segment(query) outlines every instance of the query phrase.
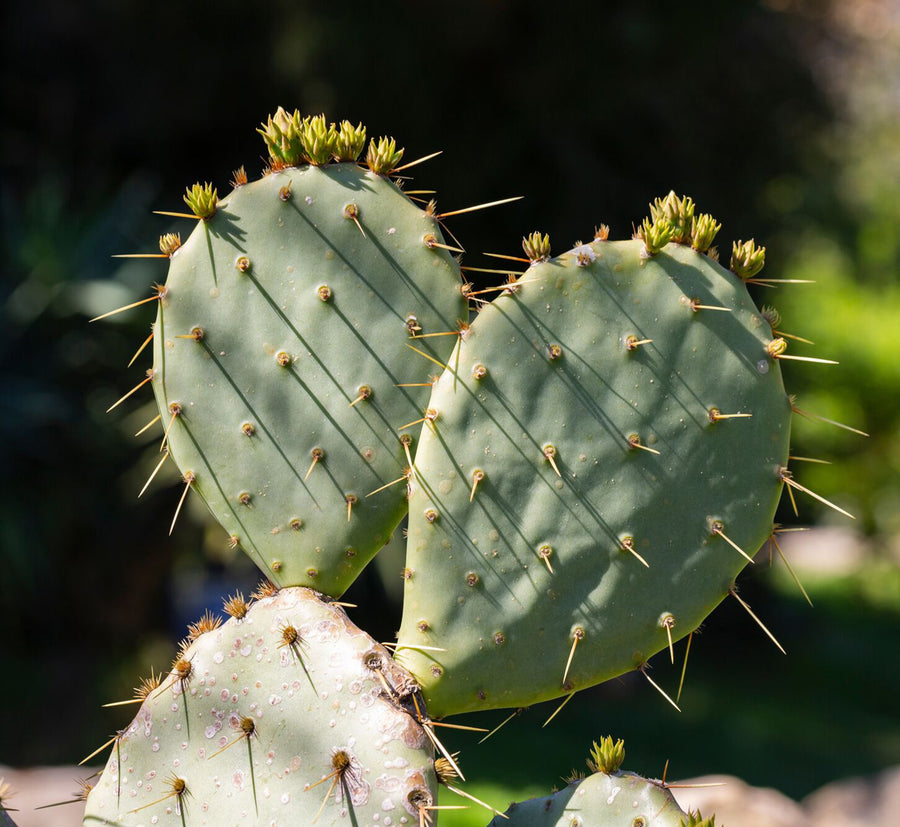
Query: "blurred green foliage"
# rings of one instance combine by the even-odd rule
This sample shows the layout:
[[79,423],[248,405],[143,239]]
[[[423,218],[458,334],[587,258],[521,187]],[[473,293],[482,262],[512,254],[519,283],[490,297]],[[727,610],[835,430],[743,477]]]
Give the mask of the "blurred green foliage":
[[[104,410],[144,376],[149,354],[125,369],[154,316],[149,306],[93,325],[88,318],[143,296],[165,274],[164,263],[110,259],[114,253],[152,251],[161,232],[189,228],[150,212],[178,208],[185,185],[207,178],[222,188],[240,163],[257,175],[264,149],[254,128],[279,104],[367,123],[371,135],[394,134],[411,159],[441,148],[445,155],[416,171],[417,185],[436,189],[446,210],[523,193],[516,205],[453,221],[471,264],[488,266],[479,251],[517,253],[522,234],[548,231],[558,251],[605,221],[620,238],[645,215],[647,202],[674,187],[724,223],[718,244],[726,261],[732,240],[754,237],[769,247],[767,275],[816,279],[817,285],[759,290],[758,300],[779,306],[785,330],[815,340],[816,349],[792,341],[790,352],[839,359],[840,367],[788,365],[785,372],[802,408],[867,430],[870,440],[798,418],[796,454],[835,460],[832,466],[804,465],[797,478],[855,512],[891,570],[900,520],[900,417],[899,410],[900,266],[900,123],[896,118],[900,25],[894,4],[877,0],[587,3],[490,2],[329,4],[300,0],[190,4],[123,0],[15,0],[4,10],[0,200],[5,265],[0,290],[0,602],[4,624],[0,704],[16,713],[0,734],[0,762],[24,764],[77,761],[124,721],[99,710],[100,702],[127,696],[139,676],[166,665],[185,623],[235,588],[252,588],[252,567],[232,556],[196,501],[168,538],[178,475],[169,467],[139,504],[134,497],[157,460],[158,435],[131,436],[155,414],[147,396],[137,396],[107,416]],[[731,608],[717,613],[704,640],[708,660],[690,678],[680,719],[630,678],[573,702],[554,731],[522,728],[501,753],[467,751],[467,766],[493,783],[522,787],[539,747],[552,769],[528,788],[538,793],[581,762],[591,739],[610,733],[627,739],[631,766],[653,773],[671,756],[679,773],[728,771],[799,794],[846,771],[817,721],[847,721],[837,743],[866,734],[862,771],[900,760],[900,724],[883,713],[883,695],[850,698],[840,681],[867,668],[863,653],[890,650],[899,630],[896,601],[858,601],[857,585],[843,583],[813,612],[754,577],[749,592],[777,628],[791,630],[784,662]],[[383,640],[393,637],[398,578],[384,562],[355,588],[358,622]],[[825,508],[801,500],[802,521],[831,520]],[[885,693],[900,687],[895,669],[882,680]],[[59,714],[79,722],[60,733]]]

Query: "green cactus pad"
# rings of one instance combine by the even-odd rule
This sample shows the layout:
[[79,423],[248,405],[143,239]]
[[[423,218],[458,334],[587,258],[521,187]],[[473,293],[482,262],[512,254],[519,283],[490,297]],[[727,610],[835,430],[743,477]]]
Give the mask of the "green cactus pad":
[[[425,381],[439,369],[409,345],[443,363],[453,345],[453,336],[413,339],[414,335],[456,330],[468,317],[458,266],[448,252],[434,244],[442,239],[437,219],[412,203],[393,182],[349,162],[318,167],[286,168],[239,187],[221,201],[173,255],[154,330],[153,385],[172,455],[194,489],[229,533],[277,585],[305,585],[338,597],[391,535],[406,510],[404,476],[408,463],[401,438],[415,431],[398,429],[422,416],[429,388],[397,386]],[[398,479],[396,484],[370,497],[370,493]]]
[[582,780],[574,781],[561,790],[548,796],[510,805],[505,814],[506,818],[495,817],[488,827],[606,827],[682,827],[689,816],[681,810],[670,791],[661,784],[628,772],[618,772],[611,775],[596,773]]
[[431,743],[408,707],[414,686],[410,676],[392,662],[386,650],[353,625],[339,606],[323,602],[311,589],[286,589],[252,604],[245,616],[201,634],[181,653],[171,675],[147,695],[133,722],[122,732],[99,779],[87,799],[85,824],[147,825],[234,824],[310,825],[321,808],[316,825],[418,823],[419,809],[437,800]]
[[420,438],[411,485],[407,577],[398,659],[421,681],[431,714],[437,717],[470,710],[528,705],[581,689],[642,666],[651,655],[693,630],[729,592],[738,573],[769,535],[782,487],[780,468],[787,463],[791,407],[776,360],[765,349],[773,334],[738,277],[686,246],[671,244],[647,258],[642,241],[597,241],[530,267],[515,285],[483,310],[460,341],[428,402],[435,416]]

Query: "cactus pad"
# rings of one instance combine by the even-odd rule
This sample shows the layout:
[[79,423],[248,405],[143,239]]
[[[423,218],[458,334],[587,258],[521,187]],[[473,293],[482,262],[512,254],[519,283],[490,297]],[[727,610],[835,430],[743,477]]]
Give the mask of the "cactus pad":
[[773,329],[754,306],[741,279],[688,246],[672,243],[652,250],[640,239],[620,242],[596,240],[549,261],[538,261],[473,321],[432,392],[433,421],[422,431],[411,488],[407,580],[398,659],[421,680],[431,713],[437,717],[469,710],[526,705],[560,696],[643,666],[650,656],[695,629],[732,588],[736,576],[770,534],[787,458],[791,408],[776,360],[767,349]]
[[[412,339],[415,335],[456,330],[468,317],[458,266],[444,247],[435,216],[417,207],[391,180],[349,162],[320,166],[280,167],[218,201],[212,188],[196,185],[185,199],[204,204],[195,230],[172,255],[168,279],[162,290],[154,333],[153,385],[171,452],[191,489],[199,493],[229,534],[277,585],[304,585],[338,597],[389,538],[406,510],[404,425],[422,417],[429,388],[397,386],[426,380],[435,367],[408,344],[442,362],[452,346],[452,337]],[[314,160],[323,162],[319,137],[315,136]]]
[[[511,804],[503,821],[495,818],[488,827],[505,824],[511,827],[699,827],[698,816],[683,813],[664,782],[652,781],[620,769],[625,753],[623,741],[606,737],[594,743],[587,765],[592,774],[587,779],[577,774],[565,788],[548,796]],[[703,827],[713,827],[714,818],[703,823]]]
[[414,686],[410,676],[392,662],[386,650],[350,623],[341,607],[324,602],[311,590],[293,587],[253,603],[241,619],[234,618],[199,635],[180,654],[170,675],[149,692],[133,722],[119,735],[103,773],[87,799],[85,824],[145,825],[150,824],[311,824],[319,811],[318,825],[418,823],[420,808],[432,805],[436,797],[432,747],[418,721],[405,709]]

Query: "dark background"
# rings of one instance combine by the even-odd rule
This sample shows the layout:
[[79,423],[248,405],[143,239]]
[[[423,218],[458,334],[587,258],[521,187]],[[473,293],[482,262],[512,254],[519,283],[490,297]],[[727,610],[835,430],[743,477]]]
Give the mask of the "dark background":
[[[223,191],[239,164],[258,176],[265,149],[254,128],[278,105],[367,123],[369,135],[394,134],[411,159],[442,149],[445,154],[416,170],[417,185],[438,190],[439,208],[448,210],[514,195],[527,196],[513,205],[457,218],[449,225],[469,250],[465,263],[491,267],[481,250],[517,254],[522,235],[536,229],[549,233],[557,253],[607,222],[614,237],[628,237],[653,198],[675,188],[723,222],[718,244],[727,263],[732,240],[754,237],[769,248],[767,274],[819,282],[757,295],[784,311],[785,327],[820,344],[791,350],[841,360],[840,367],[786,367],[786,379],[806,408],[867,430],[869,441],[817,423],[797,422],[796,453],[833,459],[835,465],[804,467],[803,481],[857,514],[852,543],[864,551],[836,574],[808,571],[812,610],[789,581],[756,565],[742,592],[780,637],[790,657],[780,655],[736,605],[718,609],[692,653],[681,716],[670,709],[637,675],[582,694],[544,731],[539,726],[553,708],[537,710],[480,749],[460,738],[469,777],[518,789],[547,789],[584,758],[591,739],[610,733],[627,738],[630,768],[657,776],[668,757],[675,775],[725,771],[800,797],[826,781],[900,762],[897,643],[900,638],[898,348],[900,235],[899,12],[889,0],[678,2],[287,2],[150,3],[145,0],[13,0],[3,13],[0,340],[0,709],[0,763],[23,765],[77,761],[127,722],[127,711],[100,710],[101,702],[129,697],[140,676],[167,666],[185,625],[237,587],[251,589],[256,578],[195,501],[167,536],[179,489],[171,467],[138,503],[135,496],[155,463],[158,436],[132,437],[155,413],[148,392],[105,415],[105,409],[144,376],[149,354],[125,370],[156,312],[148,306],[94,325],[88,318],[144,296],[165,274],[165,262],[115,260],[114,253],[152,251],[161,232],[189,228],[150,210],[179,210],[185,185],[209,179]],[[398,620],[399,558],[388,558],[353,587],[354,619],[381,640],[391,639]],[[808,499],[797,519],[785,509],[779,518],[794,524],[849,524]],[[659,656],[654,677],[672,690],[680,673]]]

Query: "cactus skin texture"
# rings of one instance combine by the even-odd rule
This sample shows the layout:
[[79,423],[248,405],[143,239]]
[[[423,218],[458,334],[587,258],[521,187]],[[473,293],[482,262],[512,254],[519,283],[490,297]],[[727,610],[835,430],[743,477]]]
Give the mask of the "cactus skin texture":
[[644,665],[650,656],[693,631],[731,590],[736,576],[769,535],[782,487],[779,469],[787,464],[791,407],[776,360],[766,351],[773,330],[753,304],[741,279],[686,245],[671,243],[654,253],[640,239],[617,242],[596,240],[548,261],[538,261],[475,319],[434,387],[429,406],[437,414],[420,438],[411,490],[406,584],[397,658],[420,680],[431,714],[437,717],[471,710],[528,705],[582,689]]
[[[411,202],[392,181],[349,162],[279,168],[220,199],[173,254],[155,325],[152,382],[171,453],[192,489],[200,495],[231,537],[276,585],[302,585],[338,597],[389,538],[406,511],[404,477],[408,464],[401,426],[421,418],[429,388],[396,385],[425,381],[434,366],[407,344],[443,362],[452,348],[453,336],[412,339],[413,334],[453,331],[468,318],[458,265],[444,248],[437,219]],[[211,188],[198,185],[185,197],[208,205]],[[368,498],[370,493],[395,480],[396,484]]]
[[133,722],[123,731],[95,788],[88,794],[85,824],[147,825],[151,823],[309,825],[323,803],[316,825],[368,824],[389,817],[396,823],[417,823],[420,803],[436,801],[432,745],[414,716],[405,708],[414,685],[409,676],[392,662],[386,650],[348,620],[342,608],[322,601],[314,591],[293,587],[253,603],[244,617],[202,633],[180,653],[173,673],[148,694]]

